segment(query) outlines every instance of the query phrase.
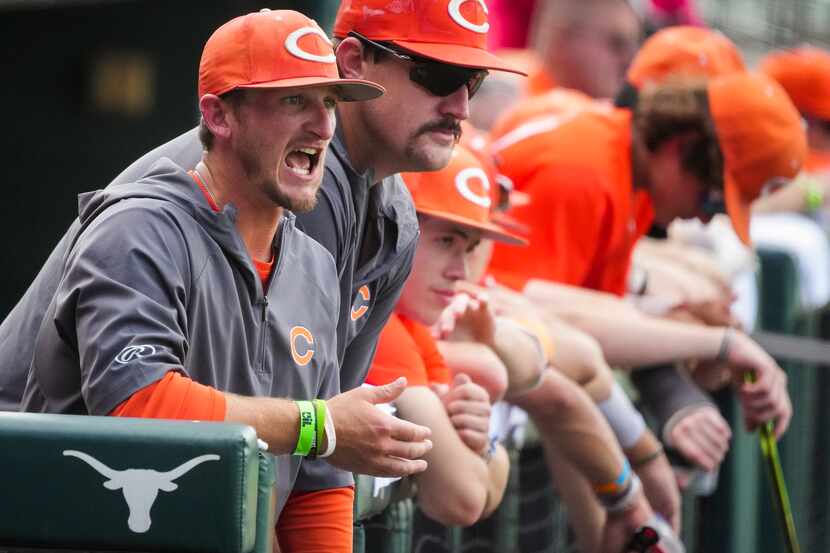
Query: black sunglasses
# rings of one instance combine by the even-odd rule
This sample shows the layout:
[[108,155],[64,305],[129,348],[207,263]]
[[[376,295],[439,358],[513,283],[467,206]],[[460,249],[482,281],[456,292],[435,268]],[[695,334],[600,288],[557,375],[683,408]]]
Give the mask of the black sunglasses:
[[428,91],[435,96],[446,97],[458,90],[462,86],[466,86],[469,98],[473,97],[478,90],[488,74],[488,70],[463,67],[431,60],[401,51],[388,43],[373,41],[352,30],[348,35],[358,39],[362,42],[389,54],[399,59],[413,63],[409,75],[410,80]]

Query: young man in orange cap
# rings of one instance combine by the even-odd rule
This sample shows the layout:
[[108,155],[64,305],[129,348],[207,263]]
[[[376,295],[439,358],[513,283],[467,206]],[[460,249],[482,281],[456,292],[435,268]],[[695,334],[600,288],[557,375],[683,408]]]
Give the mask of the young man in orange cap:
[[[747,242],[749,205],[770,178],[793,176],[800,168],[804,156],[805,140],[799,117],[785,93],[772,81],[759,75],[735,74],[711,80],[705,86],[686,81],[644,89],[634,111],[587,112],[570,119],[549,135],[550,156],[532,172],[525,164],[516,168],[528,178],[516,178],[509,166],[500,167],[519,188],[531,196],[531,205],[514,210],[514,216],[531,228],[531,247],[522,251],[496,247],[492,268],[502,281],[532,294],[534,281],[551,281],[585,287],[620,295],[626,292],[631,248],[653,220],[666,225],[675,217],[704,217],[726,207],[738,236]],[[636,328],[642,348],[636,362],[659,362],[688,357],[726,359],[736,377],[754,371],[758,382],[740,386],[748,427],[753,428],[769,419],[777,419],[776,429],[779,435],[786,429],[791,411],[783,371],[746,336],[730,329],[698,327],[664,321],[646,320]],[[618,353],[634,346],[620,344],[616,325],[587,316],[579,324],[599,339],[610,361],[618,355],[621,365],[632,359]]]
[[367,100],[382,95],[383,88],[364,80],[339,78],[331,44],[315,22],[296,12],[263,10],[233,19],[214,32],[205,45],[199,68],[198,88],[204,153],[190,171],[165,158],[155,163],[139,181],[80,196],[79,230],[65,256],[61,279],[36,340],[22,408],[31,411],[241,422],[253,426],[277,458],[277,513],[281,511],[293,487],[302,459],[310,454],[328,458],[336,466],[354,467],[376,456],[368,450],[383,450],[389,474],[417,472],[426,468],[421,456],[429,449],[428,429],[382,416],[373,404],[395,398],[403,383],[384,388],[340,394],[335,325],[338,304],[337,275],[330,253],[296,227],[294,214],[313,208],[323,174],[322,158],[334,133],[334,109],[339,101]]
[[[486,50],[487,14],[481,1],[417,0],[392,11],[385,0],[354,0],[341,2],[335,25],[337,66],[344,77],[373,78],[386,88],[389,101],[352,111],[344,102],[337,109],[338,126],[328,153],[317,207],[297,217],[297,225],[331,252],[338,272],[341,301],[337,321],[337,356],[340,362],[340,389],[350,390],[363,382],[375,349],[377,337],[393,308],[410,268],[417,237],[417,223],[408,194],[395,173],[406,170],[433,170],[445,165],[453,148],[460,122],[468,116],[468,102],[489,70],[513,70]],[[68,237],[60,243],[26,295],[0,327],[0,340],[3,356],[1,395],[13,407],[19,400],[19,390],[31,358],[30,338],[40,325],[41,316],[58,283],[61,260],[72,238]],[[317,521],[315,502],[320,499],[320,510],[334,511],[317,490],[329,490],[336,482],[349,491],[352,481],[350,474],[334,471],[326,462],[304,463],[291,500],[310,507],[289,511],[298,517],[281,517],[281,539],[288,549],[339,551],[351,545],[351,503],[339,502],[336,541],[330,534],[302,532],[304,521],[313,526]],[[163,156],[186,168],[194,168],[201,156],[202,147],[195,128],[142,157],[115,179],[113,185],[136,180]],[[384,451],[366,446],[367,462],[350,468],[374,474],[385,474],[390,471]],[[296,47],[302,52],[307,37],[296,36]],[[77,231],[77,222],[68,236]],[[347,36],[354,30],[360,36]]]
[[803,46],[795,49],[774,52],[765,57],[759,65],[759,70],[774,79],[786,90],[796,107],[805,119],[807,128],[808,154],[804,167],[806,175],[778,191],[758,200],[754,206],[755,211],[812,211],[824,206],[830,196],[830,179],[826,178],[830,170],[830,53],[817,47]]
[[[565,449],[565,455],[577,462],[598,490],[597,494],[612,514],[606,531],[603,551],[618,551],[634,531],[650,519],[652,512],[612,433],[588,397],[577,386],[554,371],[539,371],[546,361],[533,335],[508,320],[493,316],[484,297],[456,295],[456,286],[468,277],[468,255],[482,238],[517,244],[519,239],[490,221],[491,190],[494,186],[480,162],[463,147],[457,147],[447,168],[436,172],[403,175],[413,197],[422,232],[413,268],[392,318],[383,332],[367,382],[383,384],[405,374],[412,385],[395,403],[403,417],[430,427],[435,446],[427,458],[431,467],[418,477],[419,503],[426,514],[446,524],[470,523],[487,514],[499,504],[494,484],[504,485],[477,435],[487,431],[486,418],[490,401],[500,398],[506,387],[491,384],[500,379],[484,373],[507,372],[507,398],[528,409],[541,428],[547,444]],[[465,360],[454,359],[454,380],[427,327],[440,321],[440,334],[451,334],[485,347],[474,351],[467,348]],[[449,390],[437,396],[427,384],[450,384]],[[484,391],[469,380],[486,383]],[[459,471],[472,476],[458,480]]]
[[[482,235],[513,242],[520,241],[489,221],[489,196],[486,176],[471,153],[459,146],[453,152],[448,166],[438,172],[402,174],[413,198],[421,232],[412,271],[393,314],[383,331],[367,382],[373,385],[387,384],[402,376],[407,376],[408,388],[394,403],[401,417],[430,427],[436,454],[428,458],[429,470],[416,478],[419,505],[425,514],[442,524],[468,526],[492,512],[499,504],[506,484],[509,465],[505,450],[488,441],[491,402],[504,394],[504,384],[483,388],[462,373],[451,376],[428,327],[436,324],[444,311],[453,302],[456,281],[465,278],[465,256]],[[538,350],[526,334],[514,345],[532,354]],[[505,382],[504,367],[496,365],[494,371],[503,373],[493,381]],[[497,324],[491,317],[488,327],[492,330]],[[540,365],[531,363],[531,369],[537,372]],[[448,388],[437,393],[437,386]]]
[[[661,30],[648,39],[638,53],[628,71],[625,86],[616,99],[619,104],[630,107],[636,104],[638,89],[659,83],[672,75],[709,77],[743,71],[744,67],[738,48],[719,32],[695,27],[679,26]],[[655,397],[657,403],[647,402],[658,414],[658,421],[666,422],[666,439],[687,458],[709,470],[715,467],[727,448],[728,428],[709,400],[673,367],[636,372],[635,380],[646,398]],[[560,88],[518,104],[502,117],[493,130],[493,149],[503,167],[508,167],[518,186],[525,182],[544,164],[549,147],[549,136],[555,135],[559,127],[578,113],[585,110],[610,111],[610,105],[593,102],[578,93]],[[621,322],[621,327],[636,334],[642,315],[635,308],[611,297],[560,286],[557,291],[560,300],[555,305],[587,313],[612,313]],[[717,275],[702,280],[681,267],[687,277],[716,291],[724,287]],[[687,428],[685,423],[702,418],[704,426],[691,433],[684,432],[674,437],[675,431]],[[627,364],[637,364],[636,355],[638,351],[649,353],[647,349],[639,348],[624,352]],[[720,436],[724,438],[715,442],[699,439],[706,436]],[[726,310],[732,295],[719,294],[716,299],[726,297]],[[655,291],[657,279],[652,278],[649,295]],[[545,285],[549,296],[553,291],[552,282]],[[681,420],[675,414],[681,412],[686,413]],[[651,394],[650,390],[661,390],[660,394]],[[614,363],[620,359],[612,357],[608,360]],[[629,315],[635,319],[626,324]],[[638,267],[638,274],[642,274],[642,267]],[[673,393],[667,397],[665,390]]]

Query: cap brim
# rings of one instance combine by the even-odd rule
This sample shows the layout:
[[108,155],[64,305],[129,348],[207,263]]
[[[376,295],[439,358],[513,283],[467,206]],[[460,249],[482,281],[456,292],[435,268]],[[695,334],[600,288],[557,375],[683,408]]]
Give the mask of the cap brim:
[[524,238],[509,232],[500,226],[495,224],[478,222],[450,213],[437,210],[420,209],[416,207],[416,212],[426,215],[453,222],[465,227],[476,229],[482,233],[482,237],[510,244],[526,246],[529,242]]
[[385,90],[382,86],[369,81],[357,79],[346,79],[319,77],[301,77],[244,85],[238,88],[290,88],[315,87],[330,86],[336,89],[341,101],[362,101],[374,99],[384,94]]
[[490,218],[492,222],[506,230],[516,235],[523,237],[525,241],[529,241],[530,232],[530,228],[513,217],[503,212],[495,211],[490,213]]
[[392,40],[393,43],[411,52],[427,58],[454,65],[465,67],[509,72],[527,76],[524,71],[502,60],[495,55],[485,50],[476,47],[453,44],[442,44],[396,40]]
[[724,191],[727,213],[730,219],[733,229],[742,242],[747,245],[751,245],[750,230],[751,202],[747,202],[740,193],[740,188],[729,173],[724,173]]

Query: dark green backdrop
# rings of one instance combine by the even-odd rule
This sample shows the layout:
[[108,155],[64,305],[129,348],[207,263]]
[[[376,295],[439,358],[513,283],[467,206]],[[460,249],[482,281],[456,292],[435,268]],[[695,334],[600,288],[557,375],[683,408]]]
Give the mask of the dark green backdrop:
[[[203,44],[214,29],[232,17],[265,7],[298,9],[317,19],[324,28],[330,28],[339,0],[278,0],[260,3],[249,0],[157,0],[106,2],[58,2],[0,3],[0,66],[2,70],[0,101],[4,112],[0,139],[1,164],[0,251],[3,261],[0,273],[0,319],[4,318],[26,289],[58,239],[76,215],[77,193],[102,187],[139,154],[193,126],[196,121],[196,79],[198,63]],[[139,55],[149,62],[155,76],[153,89],[154,107],[142,117],[104,112],[91,106],[89,81],[95,60],[108,53],[126,53]]]

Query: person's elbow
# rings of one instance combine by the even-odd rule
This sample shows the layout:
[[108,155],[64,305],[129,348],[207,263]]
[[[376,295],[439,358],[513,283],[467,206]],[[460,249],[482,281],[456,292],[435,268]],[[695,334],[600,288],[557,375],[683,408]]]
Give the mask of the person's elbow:
[[[444,487],[440,493],[419,493],[418,502],[420,509],[430,518],[446,526],[455,526],[464,527],[471,526],[481,518],[487,504],[487,491],[485,483],[486,477],[459,471],[460,476],[455,483]],[[486,470],[482,465],[482,471]]]

